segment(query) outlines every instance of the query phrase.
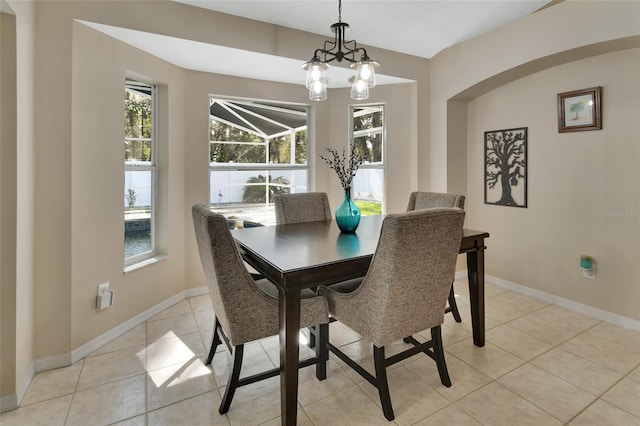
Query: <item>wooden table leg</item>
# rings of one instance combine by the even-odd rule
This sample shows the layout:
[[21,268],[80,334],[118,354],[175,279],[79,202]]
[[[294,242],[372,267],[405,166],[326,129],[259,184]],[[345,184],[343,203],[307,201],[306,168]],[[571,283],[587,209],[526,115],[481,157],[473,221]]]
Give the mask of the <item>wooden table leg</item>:
[[484,277],[484,245],[482,240],[480,246],[477,250],[467,252],[467,263],[470,303],[474,344],[482,348],[485,344],[485,322]]
[[280,290],[279,305],[279,317],[280,331],[279,335],[280,349],[280,381],[281,403],[281,425],[296,425],[297,417],[298,369],[299,363],[299,346],[298,335],[300,327],[300,288],[289,288],[291,289]]

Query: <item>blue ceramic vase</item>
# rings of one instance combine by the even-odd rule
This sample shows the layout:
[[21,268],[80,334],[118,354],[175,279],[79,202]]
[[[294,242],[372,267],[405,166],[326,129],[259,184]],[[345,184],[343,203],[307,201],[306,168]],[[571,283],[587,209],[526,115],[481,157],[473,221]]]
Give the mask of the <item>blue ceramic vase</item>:
[[344,189],[344,201],[337,209],[335,214],[337,224],[340,230],[345,233],[354,233],[359,225],[361,214],[360,210],[351,199],[350,187]]

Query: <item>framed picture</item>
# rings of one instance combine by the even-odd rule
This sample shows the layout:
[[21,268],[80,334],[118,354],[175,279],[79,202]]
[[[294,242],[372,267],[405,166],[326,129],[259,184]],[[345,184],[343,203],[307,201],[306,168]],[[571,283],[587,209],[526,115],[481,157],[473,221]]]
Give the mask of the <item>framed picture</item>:
[[602,129],[601,94],[602,88],[600,86],[591,88],[562,93],[557,94],[558,112],[558,133],[596,130]]
[[484,133],[485,175],[485,204],[490,204],[526,208],[527,204],[527,127],[489,131]]

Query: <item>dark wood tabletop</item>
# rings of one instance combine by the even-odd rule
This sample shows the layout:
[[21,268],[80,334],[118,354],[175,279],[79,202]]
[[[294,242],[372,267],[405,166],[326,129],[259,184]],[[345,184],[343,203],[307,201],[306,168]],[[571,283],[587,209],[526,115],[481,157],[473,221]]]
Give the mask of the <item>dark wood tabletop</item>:
[[383,217],[379,216],[367,216],[362,218],[356,234],[342,234],[334,221],[324,221],[282,225],[233,231],[233,235],[239,246],[241,253],[252,266],[276,283],[285,287],[297,286],[306,287],[328,284],[365,275],[372,256],[376,249]]
[[[261,227],[231,231],[245,260],[275,283],[284,287],[299,286],[303,288],[323,284],[329,284],[348,279],[363,276],[366,272],[372,256],[376,249],[384,216],[363,216],[355,234],[343,234],[333,220]],[[477,250],[478,238],[488,238],[489,233],[465,229],[461,245],[460,254],[472,250]]]

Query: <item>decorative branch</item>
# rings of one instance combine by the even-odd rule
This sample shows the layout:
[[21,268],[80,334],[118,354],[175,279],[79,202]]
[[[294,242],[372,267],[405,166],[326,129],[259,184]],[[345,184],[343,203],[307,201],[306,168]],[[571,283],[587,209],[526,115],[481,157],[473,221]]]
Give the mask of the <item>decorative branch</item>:
[[336,173],[344,190],[350,187],[354,176],[361,165],[364,161],[364,157],[355,152],[355,143],[351,143],[348,159],[343,147],[342,154],[341,156],[337,150],[331,147],[327,147],[326,149],[331,155],[330,159],[321,154],[320,156]]

